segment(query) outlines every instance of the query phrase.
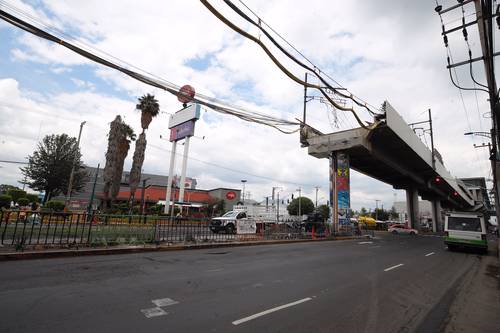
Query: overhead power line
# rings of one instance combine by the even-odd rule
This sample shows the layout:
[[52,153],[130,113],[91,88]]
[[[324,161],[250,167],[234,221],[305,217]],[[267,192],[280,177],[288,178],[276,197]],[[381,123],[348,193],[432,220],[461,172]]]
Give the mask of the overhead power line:
[[[96,54],[56,36],[21,19],[0,9],[0,19],[5,21],[36,36],[58,44],[92,61],[121,72],[137,80],[149,85],[166,91],[177,96],[180,87],[165,80],[148,74],[142,74],[125,67],[116,63],[116,61],[110,60],[103,56],[97,56]],[[288,134],[298,131],[298,128],[294,129],[288,129],[291,127],[297,127],[301,124],[296,121],[291,121],[279,118],[262,113],[253,111],[226,103],[202,94],[196,94],[194,101],[198,103],[206,106],[217,112],[230,115],[235,116],[245,121],[257,123],[275,128],[283,133]]]
[[[355,109],[351,107],[346,107],[339,104],[330,97],[323,87],[302,80],[288,70],[276,57],[263,42],[259,39],[240,28],[230,21],[218,11],[206,0],[200,0],[205,7],[215,16],[229,27],[243,36],[251,40],[260,46],[277,67],[291,79],[296,82],[305,87],[319,90],[324,97],[338,110],[351,112],[360,126],[369,130],[369,127],[362,122]],[[259,28],[273,43],[277,47],[288,57],[304,68],[310,71],[319,78],[321,82],[336,93],[343,97],[348,98],[358,105],[363,107],[372,114],[376,114],[372,110],[358,101],[355,100],[352,96],[339,93],[337,88],[332,87],[327,81],[318,74],[316,70],[304,64],[290,54],[270,36],[268,32],[242,12],[228,0],[224,0],[229,6],[248,21]]]

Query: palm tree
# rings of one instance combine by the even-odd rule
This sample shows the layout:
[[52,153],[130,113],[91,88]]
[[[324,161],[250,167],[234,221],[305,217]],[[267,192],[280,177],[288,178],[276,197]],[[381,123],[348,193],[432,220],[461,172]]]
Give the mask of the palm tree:
[[160,110],[159,105],[157,100],[156,100],[154,95],[146,94],[138,99],[139,103],[136,108],[141,111],[141,126],[144,132],[149,126],[153,118],[159,114]]
[[142,132],[136,142],[135,150],[133,158],[133,162],[130,173],[130,187],[129,208],[132,207],[136,190],[140,181],[142,167],[144,160],[146,147],[147,143],[145,130],[148,128],[153,118],[159,114],[160,110],[158,102],[153,95],[147,94],[138,99],[137,109],[141,111],[141,122]]
[[104,208],[106,209],[110,207],[110,201],[114,201],[119,191],[123,169],[124,161],[128,153],[130,146],[130,141],[135,140],[135,135],[133,130],[130,126],[123,122],[119,114],[110,125],[110,130],[108,136],[108,148],[106,154],[106,162],[103,174],[104,182]]

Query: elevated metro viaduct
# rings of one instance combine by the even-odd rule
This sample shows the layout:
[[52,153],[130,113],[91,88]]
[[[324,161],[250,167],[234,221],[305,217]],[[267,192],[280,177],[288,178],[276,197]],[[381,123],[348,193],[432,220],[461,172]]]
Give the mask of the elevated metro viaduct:
[[[301,144],[308,147],[308,154],[318,158],[330,158],[331,174],[337,174],[337,164],[333,162],[339,153],[348,157],[350,168],[386,183],[392,185],[394,189],[402,189],[406,190],[407,211],[410,225],[414,228],[419,229],[418,213],[418,195],[432,202],[433,231],[442,230],[441,212],[443,208],[453,210],[478,211],[483,209],[482,205],[462,181],[453,177],[437,156],[436,152],[432,153],[423,143],[403,119],[387,101],[382,108],[383,114],[377,116],[373,125],[368,129],[361,127],[329,134],[323,134],[304,124],[301,130]],[[338,223],[338,211],[337,196],[331,194],[332,211],[334,219]],[[337,181],[330,181],[330,193],[336,193]]]

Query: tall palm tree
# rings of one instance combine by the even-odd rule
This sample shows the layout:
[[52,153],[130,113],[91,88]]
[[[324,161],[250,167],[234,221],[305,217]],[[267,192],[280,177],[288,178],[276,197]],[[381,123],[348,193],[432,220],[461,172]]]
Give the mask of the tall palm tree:
[[110,125],[110,130],[108,136],[108,148],[106,154],[106,162],[103,174],[104,182],[104,208],[106,209],[110,207],[110,201],[115,201],[117,195],[119,191],[123,169],[124,161],[128,153],[130,146],[130,141],[135,140],[135,135],[133,130],[130,126],[123,122],[119,114]]
[[138,99],[137,109],[141,111],[141,122],[142,132],[136,142],[135,150],[133,158],[133,162],[130,173],[130,188],[129,207],[132,207],[134,200],[135,192],[140,182],[142,166],[144,161],[146,147],[147,143],[145,131],[149,126],[153,118],[159,114],[160,110],[158,102],[153,95],[147,94]]

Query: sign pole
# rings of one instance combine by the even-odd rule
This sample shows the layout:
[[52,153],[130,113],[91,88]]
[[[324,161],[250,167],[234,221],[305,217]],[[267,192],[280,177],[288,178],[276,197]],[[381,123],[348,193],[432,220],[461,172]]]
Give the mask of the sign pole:
[[[167,189],[165,201],[166,201],[164,212],[164,213],[168,215],[171,196],[172,189],[173,173],[175,166],[175,161],[176,149],[177,141],[173,141],[172,144],[172,148],[170,160],[170,165],[169,174],[167,182]],[[172,200],[172,205],[173,203],[176,200]]]
[[[190,136],[189,136],[185,138],[184,147],[184,152],[182,164],[182,170],[180,184],[179,197],[178,201],[182,203],[183,201],[184,203],[185,182],[187,163],[188,154],[189,150]],[[182,205],[181,207],[181,212],[182,210]]]

